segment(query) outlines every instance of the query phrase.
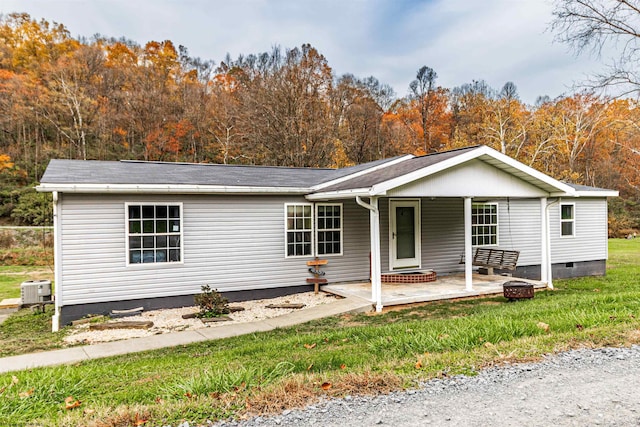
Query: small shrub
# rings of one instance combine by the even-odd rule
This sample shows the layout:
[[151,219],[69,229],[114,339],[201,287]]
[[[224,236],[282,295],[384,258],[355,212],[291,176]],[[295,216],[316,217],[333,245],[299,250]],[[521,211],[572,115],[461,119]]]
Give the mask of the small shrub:
[[200,312],[198,313],[198,317],[207,318],[219,317],[230,312],[228,304],[228,300],[215,290],[213,290],[207,285],[201,286],[202,293],[194,296],[195,303],[200,307]]

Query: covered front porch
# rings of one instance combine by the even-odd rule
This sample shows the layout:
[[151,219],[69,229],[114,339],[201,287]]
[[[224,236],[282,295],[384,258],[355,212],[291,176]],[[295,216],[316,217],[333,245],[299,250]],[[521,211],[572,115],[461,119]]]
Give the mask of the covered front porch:
[[[483,276],[476,274],[475,267],[488,265],[474,262],[474,250],[486,247],[519,254],[523,266],[535,266],[540,287],[553,287],[551,261],[549,210],[559,203],[561,197],[572,197],[576,194],[573,188],[487,147],[482,146],[403,160],[376,171],[325,186],[305,197],[312,201],[336,201],[351,199],[369,214],[370,283],[347,287],[338,284],[325,288],[332,292],[357,292],[374,302],[378,312],[387,305],[502,293],[502,283],[510,279],[503,276]],[[389,273],[410,274],[434,271],[440,280],[420,286],[416,284],[383,284],[383,276]],[[498,270],[513,270],[516,266],[499,263]],[[464,274],[449,276],[458,272]]]
[[[410,284],[400,283],[381,283],[381,300],[384,307],[445,300],[496,295],[502,295],[504,283],[511,280],[516,280],[533,284],[535,289],[543,289],[547,287],[544,282],[496,275],[473,274],[473,290],[467,290],[465,275],[461,273],[437,277],[436,281]],[[372,300],[372,289],[371,282],[359,282],[355,283],[339,283],[322,286],[323,291],[343,297],[355,296],[363,299]]]

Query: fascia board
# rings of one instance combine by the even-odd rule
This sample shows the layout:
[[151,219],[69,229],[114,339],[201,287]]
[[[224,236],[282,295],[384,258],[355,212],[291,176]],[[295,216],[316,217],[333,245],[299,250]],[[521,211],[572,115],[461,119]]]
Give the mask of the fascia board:
[[588,191],[582,190],[575,190],[575,197],[618,197],[620,192],[613,190],[586,190]]
[[369,197],[371,196],[370,192],[368,188],[362,188],[360,189],[355,189],[335,191],[328,192],[324,192],[309,194],[304,197],[308,200],[320,200],[341,199],[354,198],[358,196],[363,197]]
[[196,194],[307,194],[310,188],[290,187],[264,187],[242,186],[223,186],[201,185],[174,185],[152,184],[141,185],[123,184],[56,184],[42,183],[35,188],[39,192],[50,192],[57,191],[65,193],[164,193],[187,194],[191,193]]
[[358,172],[342,177],[329,181],[311,187],[311,191],[316,191],[337,184],[341,183],[360,176],[382,169],[399,163],[404,161],[416,157],[413,155],[409,154],[399,158]]

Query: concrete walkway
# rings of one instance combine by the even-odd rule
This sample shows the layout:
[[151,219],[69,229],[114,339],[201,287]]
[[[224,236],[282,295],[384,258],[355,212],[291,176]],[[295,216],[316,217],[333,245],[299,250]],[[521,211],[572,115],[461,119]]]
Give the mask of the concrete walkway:
[[273,318],[247,323],[240,323],[208,328],[157,335],[146,337],[75,347],[64,349],[0,358],[0,373],[22,370],[37,367],[60,365],[113,356],[126,354],[230,337],[287,327],[326,317],[342,314],[351,313],[367,312],[372,310],[372,302],[356,297],[348,297],[328,304],[324,304]]

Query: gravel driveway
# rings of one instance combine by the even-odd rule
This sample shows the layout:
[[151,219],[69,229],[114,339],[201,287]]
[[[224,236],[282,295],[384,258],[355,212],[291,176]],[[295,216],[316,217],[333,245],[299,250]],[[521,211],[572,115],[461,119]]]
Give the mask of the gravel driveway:
[[595,425],[614,426],[640,426],[640,345],[629,348],[612,348],[572,351],[549,357],[538,363],[512,365],[485,370],[476,377],[459,376],[447,379],[429,381],[419,389],[373,397],[349,397],[334,399],[299,410],[287,411],[277,416],[267,418],[260,417],[239,423],[223,422],[219,426],[373,426],[377,425],[412,426],[587,426]]

